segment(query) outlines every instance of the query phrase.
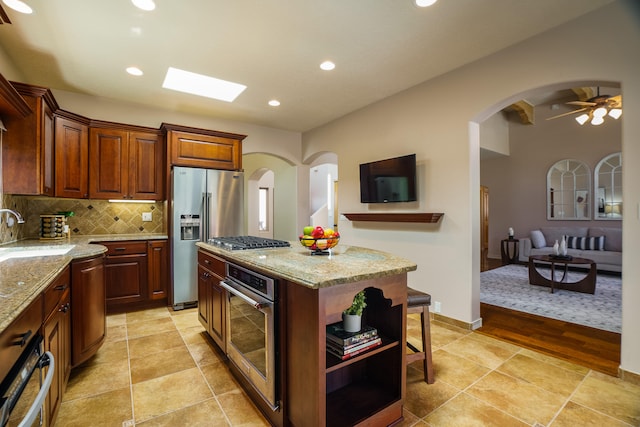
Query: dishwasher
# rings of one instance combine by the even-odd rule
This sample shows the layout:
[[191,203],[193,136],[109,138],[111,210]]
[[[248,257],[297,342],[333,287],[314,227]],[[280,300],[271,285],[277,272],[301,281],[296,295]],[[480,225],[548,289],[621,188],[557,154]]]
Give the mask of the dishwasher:
[[[19,358],[0,385],[0,427],[14,426],[23,427],[40,426],[45,425],[43,406],[53,378],[55,369],[53,355],[49,352],[43,352],[43,336],[37,335],[26,345]],[[30,332],[14,343],[16,345],[24,345],[29,339]]]

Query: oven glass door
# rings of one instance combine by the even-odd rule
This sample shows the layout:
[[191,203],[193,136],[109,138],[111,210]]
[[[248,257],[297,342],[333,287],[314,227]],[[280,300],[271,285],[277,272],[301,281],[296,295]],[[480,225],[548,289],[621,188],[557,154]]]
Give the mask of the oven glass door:
[[275,396],[274,311],[274,303],[230,279],[219,283],[228,291],[227,316],[227,350],[228,356],[245,376],[260,393],[275,411],[278,407]]

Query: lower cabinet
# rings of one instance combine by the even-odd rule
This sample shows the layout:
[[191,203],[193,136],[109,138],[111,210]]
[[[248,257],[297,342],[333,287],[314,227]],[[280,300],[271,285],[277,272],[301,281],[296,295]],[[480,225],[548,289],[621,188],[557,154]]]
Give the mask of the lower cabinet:
[[225,264],[223,260],[201,250],[198,253],[198,316],[201,323],[219,347],[226,353],[226,316],[225,312],[226,308],[226,291],[218,284],[225,277]]
[[72,323],[71,327],[72,335],[72,345],[71,364],[75,367],[93,356],[103,344],[106,337],[106,306],[105,302],[106,296],[105,275],[104,256],[72,262],[71,269],[71,289]]
[[46,425],[52,426],[55,422],[69,376],[71,368],[71,324],[70,301],[70,288],[71,282],[70,267],[67,267],[48,287],[44,293],[44,322],[43,326],[44,350],[52,353],[54,357],[55,372],[45,404]]

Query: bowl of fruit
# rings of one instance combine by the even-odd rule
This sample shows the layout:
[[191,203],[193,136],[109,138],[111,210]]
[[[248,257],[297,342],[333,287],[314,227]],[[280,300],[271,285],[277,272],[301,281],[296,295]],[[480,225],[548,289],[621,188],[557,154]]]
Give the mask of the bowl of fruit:
[[312,227],[314,226],[306,226],[303,230],[303,234],[299,236],[300,244],[310,250],[312,255],[320,255],[329,254],[331,249],[337,245],[339,241],[340,235],[331,228],[324,228],[320,226]]

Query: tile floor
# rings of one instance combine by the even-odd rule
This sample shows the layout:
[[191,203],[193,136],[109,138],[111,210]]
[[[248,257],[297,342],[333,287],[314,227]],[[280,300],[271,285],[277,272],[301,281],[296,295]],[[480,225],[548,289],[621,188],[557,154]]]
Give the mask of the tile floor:
[[[268,425],[231,376],[220,356],[203,334],[195,309],[175,312],[162,308],[132,313],[108,316],[108,340],[93,359],[73,371],[58,417],[56,426],[120,426],[261,426]],[[432,334],[436,380],[431,386],[423,382],[420,361],[408,367],[404,426],[640,426],[640,386],[475,333],[433,321]],[[419,345],[419,319],[411,315],[408,322],[408,338]]]

